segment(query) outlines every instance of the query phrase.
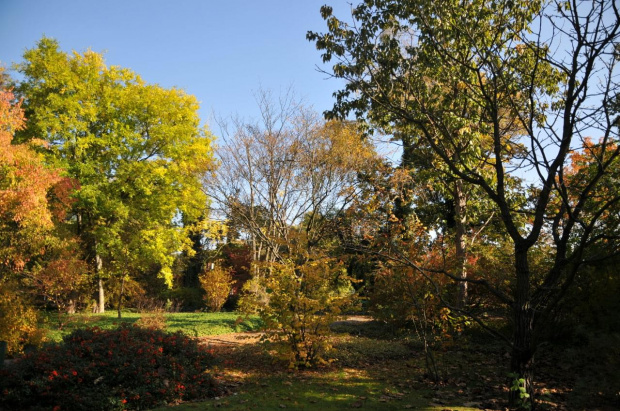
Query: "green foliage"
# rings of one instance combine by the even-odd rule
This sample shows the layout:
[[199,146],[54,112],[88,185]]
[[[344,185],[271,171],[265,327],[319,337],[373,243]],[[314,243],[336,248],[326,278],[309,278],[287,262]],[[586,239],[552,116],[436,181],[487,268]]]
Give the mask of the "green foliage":
[[222,307],[226,302],[230,294],[233,282],[231,273],[233,269],[221,267],[219,264],[213,268],[202,273],[199,278],[202,289],[205,291],[204,300],[209,311],[214,312],[220,311]]
[[579,323],[586,328],[611,333],[620,333],[620,319],[618,314],[620,310],[620,277],[617,270],[617,261],[612,260],[606,264],[592,267],[582,270],[581,274],[576,281],[575,287],[567,297],[567,301],[563,306],[563,314],[571,318],[579,318]]
[[508,377],[511,379],[510,391],[511,391],[517,394],[518,399],[516,404],[520,409],[524,409],[528,410],[532,408],[532,403],[529,401],[530,395],[527,391],[525,379],[520,377],[517,373],[509,373]]
[[[515,329],[512,336],[501,336],[514,345],[511,370],[519,373],[529,370],[539,342],[538,335],[548,326],[555,309],[573,283],[584,263],[618,253],[617,212],[617,166],[620,155],[615,102],[618,86],[617,44],[620,39],[620,17],[615,1],[574,2],[567,11],[564,3],[537,1],[491,1],[475,0],[458,3],[429,1],[367,0],[351,8],[351,21],[339,20],[327,4],[320,9],[328,31],[306,35],[323,53],[323,62],[332,62],[332,75],[345,81],[328,116],[344,119],[351,113],[371,127],[409,143],[403,148],[421,150],[422,158],[411,158],[428,170],[477,187],[468,193],[502,220],[503,230],[510,242],[510,276],[492,284],[483,275],[468,278],[468,285],[484,288],[511,315]],[[589,153],[584,170],[574,179],[569,169],[571,155],[578,152]],[[427,271],[431,277],[438,273],[459,281],[454,268],[433,266]],[[520,182],[530,169],[533,182],[527,189]],[[402,263],[417,268],[417,262],[407,256]],[[587,139],[590,134],[600,139],[597,148]],[[543,27],[561,28],[549,37]],[[534,394],[527,375],[527,393]]]
[[172,304],[178,306],[183,311],[194,311],[201,310],[204,306],[204,290],[196,287],[177,287],[165,291],[161,296]]
[[[330,331],[329,325],[342,314],[342,310],[352,304],[352,290],[349,279],[341,264],[331,259],[326,258],[297,265],[291,262],[271,264],[269,268],[269,275],[263,279],[267,301],[256,308],[264,322],[268,337],[274,340],[281,349],[281,354],[288,360],[291,367],[310,367],[325,363],[325,356],[331,347],[328,338]],[[348,283],[348,287],[342,286]]]
[[184,399],[189,400],[218,395],[220,391],[209,370],[214,364],[213,356],[207,352],[206,348],[181,333],[167,334],[161,331],[124,326],[114,330],[91,328],[76,331],[65,338],[62,344],[50,346],[36,353],[24,357],[7,370],[1,370],[0,389],[4,394],[0,400],[0,406],[11,408],[41,407],[80,410],[93,410],[143,409]]

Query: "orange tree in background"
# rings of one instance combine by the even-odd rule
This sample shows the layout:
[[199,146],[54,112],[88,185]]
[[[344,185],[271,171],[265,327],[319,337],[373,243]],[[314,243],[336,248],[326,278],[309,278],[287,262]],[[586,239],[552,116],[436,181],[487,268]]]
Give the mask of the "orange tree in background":
[[20,274],[24,272],[32,261],[44,254],[53,223],[46,195],[51,187],[60,180],[58,173],[45,167],[40,155],[32,149],[32,145],[41,145],[42,141],[34,140],[27,144],[12,144],[15,132],[24,126],[23,111],[11,91],[3,86],[0,90],[0,340],[7,341],[9,354],[19,352],[25,344],[39,338],[36,328],[36,313],[30,305],[28,296],[19,285]]

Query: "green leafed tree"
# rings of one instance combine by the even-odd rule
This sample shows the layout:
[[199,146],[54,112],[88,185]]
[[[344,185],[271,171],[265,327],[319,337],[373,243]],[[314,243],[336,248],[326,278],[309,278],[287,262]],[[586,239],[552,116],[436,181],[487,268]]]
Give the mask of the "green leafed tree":
[[[461,2],[416,0],[368,0],[353,8],[351,19],[345,21],[333,16],[329,5],[321,9],[329,31],[307,35],[323,53],[323,61],[333,63],[333,75],[348,82],[336,95],[336,103],[329,116],[358,115],[374,127],[389,132],[408,130],[416,137],[418,148],[431,151],[441,163],[442,168],[454,178],[476,187],[493,205],[512,244],[513,271],[507,288],[492,287],[484,278],[468,279],[468,283],[488,288],[511,312],[514,333],[503,337],[512,348],[511,372],[523,381],[523,390],[515,391],[512,400],[532,404],[533,360],[539,338],[554,310],[589,261],[587,249],[604,241],[613,254],[618,252],[618,236],[602,237],[595,234],[603,216],[620,201],[617,191],[591,202],[619,160],[617,119],[613,111],[618,87],[618,43],[620,39],[620,16],[616,2],[606,0],[582,1],[558,1],[470,0]],[[571,184],[564,173],[573,152],[587,150],[587,136],[598,142],[595,165],[582,184]],[[533,264],[533,252],[548,245],[551,253],[547,263],[535,270]],[[531,185],[522,192],[528,201],[521,201],[511,188],[511,182],[521,177]],[[444,273],[458,281],[458,273]]]
[[34,48],[26,51],[23,62],[16,67],[25,78],[18,88],[28,120],[18,139],[23,142],[38,136],[48,142],[47,162],[65,170],[67,175],[77,182],[71,211],[65,220],[80,237],[86,248],[87,260],[96,276],[99,290],[98,309],[101,313],[105,306],[103,282],[108,278],[122,279],[141,271],[156,269],[169,285],[172,279],[171,268],[175,253],[187,244],[187,229],[179,223],[181,214],[197,219],[205,208],[206,200],[200,181],[213,166],[210,133],[199,125],[196,98],[176,88],[168,89],[146,83],[130,70],[105,64],[103,56],[93,51],[64,53],[54,39],[42,38]]

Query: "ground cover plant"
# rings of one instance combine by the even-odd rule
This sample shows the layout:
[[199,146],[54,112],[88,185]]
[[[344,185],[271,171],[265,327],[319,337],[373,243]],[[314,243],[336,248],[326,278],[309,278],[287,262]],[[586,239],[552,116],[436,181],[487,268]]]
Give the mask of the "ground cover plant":
[[221,389],[210,372],[216,361],[206,347],[180,332],[170,334],[160,330],[148,329],[123,324],[118,328],[109,330],[93,327],[77,330],[66,336],[60,344],[49,345],[37,352],[24,356],[0,373],[0,391],[3,395],[0,401],[0,408],[13,409],[97,410],[143,409],[184,399],[189,400],[221,394]]

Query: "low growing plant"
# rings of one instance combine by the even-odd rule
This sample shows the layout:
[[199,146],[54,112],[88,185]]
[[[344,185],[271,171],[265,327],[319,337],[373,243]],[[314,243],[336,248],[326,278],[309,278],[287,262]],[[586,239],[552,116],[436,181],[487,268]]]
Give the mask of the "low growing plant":
[[124,325],[114,330],[103,330],[96,327],[78,330],[65,337],[63,343],[49,346],[36,353],[24,357],[8,368],[0,371],[0,409],[22,409],[35,408],[61,410],[107,410],[144,409],[181,400],[191,400],[218,395],[220,390],[214,378],[209,371],[214,363],[214,359],[207,349],[180,332],[169,334],[159,330]]
[[516,397],[516,404],[520,410],[527,410],[531,409],[532,403],[528,399],[530,398],[530,394],[528,394],[525,384],[525,379],[520,377],[517,373],[509,373],[510,382],[510,391],[514,393]]
[[142,328],[150,329],[165,330],[166,328],[166,320],[163,309],[158,309],[147,313],[143,313],[140,318],[136,321],[135,325]]
[[299,265],[291,263],[273,265],[270,274],[265,280],[265,288],[269,298],[268,303],[260,308],[259,312],[267,330],[266,337],[277,342],[283,355],[289,360],[291,367],[308,367],[326,363],[326,354],[331,347],[328,338],[330,331],[329,325],[341,315],[343,308],[351,303],[352,289],[344,267],[328,258],[324,258]]
[[40,329],[38,325],[39,317],[36,310],[29,300],[28,296],[18,289],[18,286],[14,282],[0,280],[0,341],[5,341],[7,344],[7,355],[12,356],[17,355],[23,352],[24,347],[28,345],[37,346],[41,344],[45,339],[45,335],[44,330]]

